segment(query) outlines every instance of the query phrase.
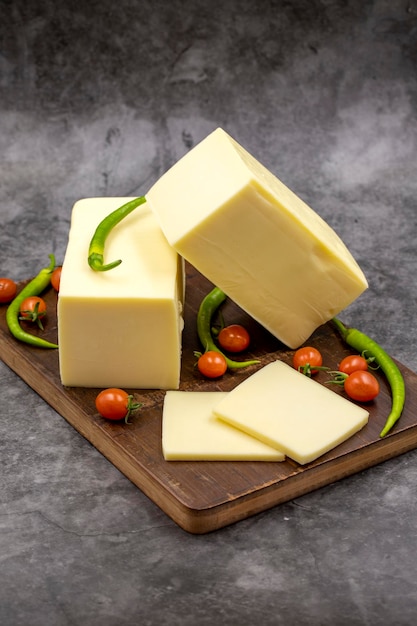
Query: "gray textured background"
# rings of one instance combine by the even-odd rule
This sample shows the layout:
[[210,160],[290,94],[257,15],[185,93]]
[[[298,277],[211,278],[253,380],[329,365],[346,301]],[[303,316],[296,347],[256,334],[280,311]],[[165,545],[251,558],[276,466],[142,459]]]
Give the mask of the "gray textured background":
[[[210,1],[194,0],[28,2],[0,0],[0,274],[23,280],[43,266],[50,250],[62,261],[73,202],[85,196],[143,194],[172,163],[215,127],[222,126],[324,217],[344,239],[368,277],[370,289],[342,315],[373,336],[401,361],[417,372],[415,307],[417,292],[417,4],[414,0]],[[2,363],[0,363],[1,406],[0,567],[0,623],[5,626],[93,626],[241,624],[411,626],[417,615],[416,517],[417,453],[412,452],[210,535],[196,537],[183,532]]]

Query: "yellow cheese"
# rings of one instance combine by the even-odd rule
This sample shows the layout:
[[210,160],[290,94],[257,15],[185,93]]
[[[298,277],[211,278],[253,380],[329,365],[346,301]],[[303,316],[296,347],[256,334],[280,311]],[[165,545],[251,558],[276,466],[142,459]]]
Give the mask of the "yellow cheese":
[[309,463],[347,439],[362,428],[367,423],[369,415],[368,411],[282,362],[276,361],[264,367],[241,383],[212,409],[219,418],[285,453],[289,457],[301,464]]
[[167,391],[164,400],[162,430],[162,446],[164,458],[168,460],[184,460],[255,461],[282,461],[285,457],[283,453],[269,446],[237,429],[230,426],[213,416],[211,407],[227,396],[227,392],[217,392]]
[[87,264],[89,242],[97,226],[103,218],[131,198],[91,198],[81,200],[74,205],[67,249],[63,265],[58,303],[58,328],[60,371],[62,383],[67,386],[177,389],[179,385],[181,348],[182,308],[184,290],[183,261],[167,242],[147,203],[140,206],[112,230],[106,243],[105,262],[122,259],[120,266],[106,272],[94,272]]
[[336,315],[358,297],[367,288],[367,281],[360,268],[342,241],[326,222],[223,130],[218,128],[181,159],[156,182],[146,196],[169,242],[180,254],[281,341],[293,349],[300,346],[316,328]]

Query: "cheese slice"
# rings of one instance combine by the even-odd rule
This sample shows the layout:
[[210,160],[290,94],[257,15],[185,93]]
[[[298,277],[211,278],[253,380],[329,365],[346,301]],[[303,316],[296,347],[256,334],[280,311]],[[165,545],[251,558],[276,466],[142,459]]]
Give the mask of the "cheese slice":
[[303,465],[314,460],[350,437],[367,423],[369,415],[368,411],[280,361],[275,361],[265,366],[241,383],[216,405],[213,409],[216,416],[271,446],[283,451],[290,458]]
[[182,158],[155,183],[146,196],[169,242],[188,261],[287,346],[295,348],[301,345],[317,327],[329,320],[356,299],[367,287],[366,278],[344,243],[325,221],[223,130],[218,128]]
[[215,392],[167,391],[164,399],[162,429],[162,443],[163,455],[166,460],[200,461],[207,460],[230,461],[284,461],[285,455],[281,452],[271,447],[216,418],[212,412],[213,406],[227,396],[227,392]]
[[103,218],[132,198],[91,198],[78,201],[73,208],[68,244],[63,264],[58,303],[58,332],[61,384],[68,386],[176,389],[179,385],[181,352],[182,312],[184,289],[183,261],[168,243],[147,203],[138,207],[112,230],[106,242],[104,262],[122,259],[120,266],[106,272],[94,272],[87,263],[89,243],[96,228]]

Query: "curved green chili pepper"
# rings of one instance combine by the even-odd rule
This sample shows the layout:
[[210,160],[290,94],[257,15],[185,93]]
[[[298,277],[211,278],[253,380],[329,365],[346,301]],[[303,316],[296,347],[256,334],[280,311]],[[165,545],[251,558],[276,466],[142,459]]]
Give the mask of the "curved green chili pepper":
[[401,416],[405,402],[405,382],[401,372],[396,364],[383,348],[372,339],[357,329],[351,328],[347,328],[337,319],[333,317],[333,322],[345,342],[360,353],[364,351],[369,352],[374,358],[376,362],[384,373],[391,388],[392,402],[391,411],[381,432],[379,437],[384,437],[392,428]]
[[228,368],[233,369],[237,369],[260,363],[259,360],[252,360],[240,362],[232,360],[227,357],[219,349],[213,340],[211,332],[211,324],[213,315],[226,298],[226,294],[216,287],[204,297],[200,305],[197,315],[197,332],[201,343],[206,351],[213,350],[223,355],[226,360]]
[[42,269],[37,276],[30,281],[14,299],[10,304],[6,313],[6,319],[9,330],[16,339],[34,346],[44,348],[58,348],[58,345],[24,331],[19,324],[19,313],[20,305],[25,298],[38,295],[49,286],[52,273],[55,267],[55,258],[53,254],[49,254],[50,264],[47,268]]
[[146,196],[141,196],[128,202],[115,210],[105,217],[98,225],[90,242],[88,254],[88,263],[91,268],[96,271],[107,271],[117,266],[122,262],[120,259],[104,265],[103,263],[104,257],[103,256],[106,239],[112,229],[125,217],[130,214],[133,210],[146,201]]

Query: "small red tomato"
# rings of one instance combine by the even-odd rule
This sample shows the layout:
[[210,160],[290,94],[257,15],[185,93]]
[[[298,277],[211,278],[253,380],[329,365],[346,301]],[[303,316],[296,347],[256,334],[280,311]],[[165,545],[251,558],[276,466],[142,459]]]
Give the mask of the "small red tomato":
[[39,327],[43,329],[41,318],[46,315],[46,304],[44,300],[40,297],[36,296],[30,296],[25,298],[20,305],[19,314],[20,312],[20,319],[32,322],[36,322]]
[[127,422],[131,412],[142,405],[133,401],[133,396],[128,394],[126,391],[118,388],[108,388],[101,391],[97,396],[95,400],[95,405],[97,410],[101,416],[109,420],[117,421],[123,419]]
[[227,369],[227,365],[225,357],[220,353],[216,351],[212,350],[204,353],[199,357],[197,364],[198,369],[202,375],[208,378],[216,378],[220,377],[225,373]]
[[16,295],[17,290],[17,286],[15,282],[11,279],[7,278],[0,278],[0,303],[8,303],[12,301]]
[[350,355],[342,359],[338,367],[338,371],[349,375],[356,371],[368,371],[368,363],[366,359],[360,355]]
[[355,401],[364,402],[368,402],[374,399],[379,394],[380,388],[379,383],[375,376],[368,371],[357,370],[347,377],[344,382],[344,388],[348,396]]
[[60,283],[62,267],[56,267],[53,271],[51,277],[51,283],[56,292],[59,292]]
[[306,346],[298,349],[295,353],[293,357],[293,367],[308,376],[316,374],[319,371],[313,367],[315,366],[318,367],[322,366],[323,359],[321,353],[315,348],[310,346]]
[[218,338],[219,345],[225,350],[232,353],[242,352],[248,348],[250,343],[250,337],[248,331],[241,325],[237,324],[233,324],[223,328],[220,332]]

